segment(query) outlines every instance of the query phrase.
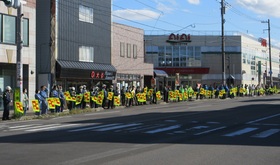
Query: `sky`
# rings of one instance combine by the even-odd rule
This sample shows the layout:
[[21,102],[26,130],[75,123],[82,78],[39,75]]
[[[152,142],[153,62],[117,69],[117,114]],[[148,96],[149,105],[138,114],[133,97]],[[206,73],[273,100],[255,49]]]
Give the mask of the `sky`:
[[[221,0],[113,0],[112,6],[113,22],[115,22],[143,29],[145,30],[145,34],[150,35],[177,33],[183,33],[195,35],[213,34],[217,35],[221,35]],[[225,34],[232,34],[239,32],[249,35],[256,38],[263,38],[268,39],[268,18],[270,21],[270,25],[271,45],[280,47],[280,0],[224,0],[226,9],[224,16],[225,22],[224,26]]]

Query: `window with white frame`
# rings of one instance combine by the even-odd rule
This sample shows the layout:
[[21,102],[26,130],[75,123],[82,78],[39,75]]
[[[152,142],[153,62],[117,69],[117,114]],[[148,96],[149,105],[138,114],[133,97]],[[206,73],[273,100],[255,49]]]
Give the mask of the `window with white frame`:
[[133,58],[136,59],[137,57],[137,45],[134,44],[133,47]]
[[16,17],[13,16],[3,15],[3,32],[2,30],[3,43],[15,44],[16,42]]
[[25,46],[29,45],[29,20],[27,19],[23,19],[23,45]]
[[130,58],[131,58],[131,44],[128,43],[127,46],[127,57]]
[[88,6],[79,5],[79,20],[85,22],[89,23],[93,23],[93,8],[87,7]]
[[79,61],[86,62],[94,62],[94,49],[93,47],[81,46],[79,48]]
[[120,44],[120,55],[121,57],[125,57],[125,44],[126,43],[122,42]]

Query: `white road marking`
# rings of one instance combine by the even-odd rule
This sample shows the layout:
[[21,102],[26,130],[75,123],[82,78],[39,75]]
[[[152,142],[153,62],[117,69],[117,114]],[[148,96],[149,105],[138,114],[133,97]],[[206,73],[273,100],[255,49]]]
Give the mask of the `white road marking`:
[[196,126],[194,127],[190,128],[192,129],[200,129],[209,128],[209,126]]
[[175,126],[164,127],[166,128],[161,128],[149,131],[148,131],[144,133],[152,134],[166,131],[179,128],[182,126],[180,125],[173,125]]
[[84,116],[91,116],[102,115],[107,114],[118,113],[121,111],[113,111],[111,112],[106,112],[100,113],[96,113],[84,114]]
[[137,132],[149,129],[152,129],[164,126],[166,125],[159,124],[157,125],[151,125],[153,126],[150,125],[144,126],[141,128],[129,131],[130,132]]
[[252,131],[259,129],[257,128],[253,128],[247,127],[249,128],[245,128],[241,130],[239,130],[235,132],[224,135],[223,136],[231,137],[236,136],[242,135],[243,134],[248,133]]
[[130,127],[135,126],[141,125],[141,123],[133,123],[135,124],[130,124],[115,126],[107,128],[105,128],[94,130],[92,131],[106,131],[118,129]]
[[257,122],[268,119],[275,117],[280,116],[280,112],[279,114],[274,115],[262,118],[252,121],[247,122],[247,124],[251,124]]
[[31,126],[37,126],[41,124],[29,124],[31,125],[27,125],[13,126],[12,126],[8,128],[14,129],[19,128],[23,128]]
[[29,129],[44,128],[44,127],[57,126],[61,124],[50,124],[48,125],[33,125],[35,126],[29,125],[25,125],[25,127],[23,126],[18,128],[12,129],[9,130],[12,131],[25,130]]
[[60,125],[48,127],[34,129],[26,130],[28,132],[33,132],[45,130],[53,130],[59,128],[65,127],[69,127],[78,125],[80,124],[67,124],[63,125]]
[[271,129],[267,130],[253,136],[251,137],[258,138],[265,138],[270,136],[276,133],[280,132],[280,129]]
[[206,134],[214,131],[219,130],[226,128],[226,126],[222,126],[224,127],[221,127],[209,130],[202,132],[194,134],[195,135],[197,136],[198,135]]
[[76,132],[80,131],[91,130],[101,128],[113,126],[122,124],[120,123],[116,123],[114,124],[101,125],[97,126],[83,128],[71,130],[67,131],[69,132]]

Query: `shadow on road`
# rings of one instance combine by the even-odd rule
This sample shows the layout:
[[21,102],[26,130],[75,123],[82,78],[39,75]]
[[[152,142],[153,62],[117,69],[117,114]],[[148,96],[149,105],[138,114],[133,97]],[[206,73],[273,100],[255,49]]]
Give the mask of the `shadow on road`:
[[[187,144],[228,145],[268,146],[280,147],[280,141],[276,139],[279,134],[266,138],[259,139],[247,137],[226,137],[221,135],[247,127],[260,127],[256,124],[268,124],[264,121],[256,121],[254,125],[248,125],[247,122],[262,116],[262,111],[267,111],[266,116],[272,115],[280,112],[278,109],[280,105],[262,104],[255,104],[257,105],[240,106],[221,110],[209,109],[206,111],[193,109],[192,111],[176,112],[148,112],[136,115],[112,117],[108,118],[84,120],[66,123],[69,124],[76,124],[87,125],[78,128],[89,128],[88,130],[73,132],[66,130],[68,129],[53,131],[44,131],[10,136],[0,137],[0,143],[16,143],[39,144],[64,143],[73,142],[127,143],[146,144],[168,143],[173,144]],[[139,123],[148,127],[156,126],[163,123],[165,128],[170,126],[179,125],[185,130],[180,133],[174,133],[175,130],[156,133],[145,133],[146,130],[140,131],[135,131],[131,128],[110,130],[108,131],[95,131],[90,129],[89,127],[107,125],[115,123],[120,123],[124,124]],[[204,134],[198,134],[199,132],[203,132],[203,130],[191,130],[192,127],[205,125],[207,121],[218,121],[220,122],[214,128],[221,128],[216,130],[207,132]],[[244,101],[242,102],[272,101],[276,101],[280,99],[271,99],[273,100],[260,99],[262,100]],[[275,126],[270,127],[279,129],[280,125],[279,120],[273,120],[274,124],[278,124]],[[226,128],[221,129],[224,125]],[[249,117],[254,115],[256,117]]]

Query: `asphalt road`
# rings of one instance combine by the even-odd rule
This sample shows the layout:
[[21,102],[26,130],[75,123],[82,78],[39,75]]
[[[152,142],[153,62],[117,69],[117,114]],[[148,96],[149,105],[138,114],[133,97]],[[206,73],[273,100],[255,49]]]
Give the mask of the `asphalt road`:
[[108,110],[92,113],[40,120],[24,121],[6,121],[0,123],[0,164],[7,165],[20,165],[24,164],[33,165],[94,165],[98,164],[115,165],[207,165],[211,164],[215,165],[224,164],[234,165],[238,164],[251,165],[280,165],[280,95],[260,97],[248,97],[222,100],[218,99],[152,105],[137,106],[128,108]]

